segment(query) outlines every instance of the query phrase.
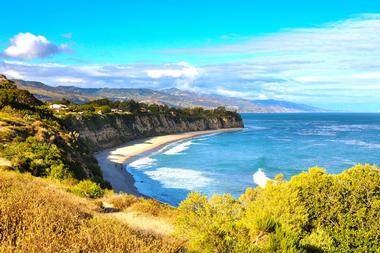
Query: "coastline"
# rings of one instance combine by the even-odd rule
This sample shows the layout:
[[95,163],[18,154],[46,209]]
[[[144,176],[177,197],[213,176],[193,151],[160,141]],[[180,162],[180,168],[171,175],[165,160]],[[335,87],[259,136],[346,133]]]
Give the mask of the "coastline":
[[95,153],[96,158],[103,174],[103,178],[109,182],[110,182],[115,192],[123,192],[139,196],[144,196],[143,194],[139,193],[137,189],[134,185],[135,181],[131,173],[124,169],[124,164],[142,156],[143,155],[148,155],[158,149],[173,142],[180,141],[208,134],[228,132],[241,130],[243,128],[224,128],[226,129],[221,129],[189,132],[158,136],[135,140],[118,147],[108,149]]

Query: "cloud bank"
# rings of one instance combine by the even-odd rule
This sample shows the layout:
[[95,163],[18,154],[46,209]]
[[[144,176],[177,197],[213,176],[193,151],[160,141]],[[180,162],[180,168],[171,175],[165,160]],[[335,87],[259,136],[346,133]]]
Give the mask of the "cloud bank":
[[237,43],[201,48],[185,48],[166,50],[163,56],[179,55],[184,59],[198,57],[215,63],[201,64],[191,64],[185,61],[176,63],[158,64],[83,65],[75,66],[52,64],[28,64],[23,62],[7,61],[0,62],[0,72],[10,73],[11,77],[42,81],[51,85],[74,85],[84,87],[128,87],[139,88],[144,87],[157,89],[173,87],[252,99],[265,99],[269,98],[287,100],[304,103],[323,108],[335,110],[368,111],[380,111],[380,14],[364,14],[349,19],[312,28],[292,29],[249,39]]
[[62,45],[58,46],[47,40],[47,38],[41,35],[36,35],[26,32],[28,33],[20,33],[16,35],[10,39],[10,46],[4,50],[3,54],[7,57],[12,58],[24,60],[29,60],[37,58],[44,58],[63,52],[69,52],[71,49],[66,45]]

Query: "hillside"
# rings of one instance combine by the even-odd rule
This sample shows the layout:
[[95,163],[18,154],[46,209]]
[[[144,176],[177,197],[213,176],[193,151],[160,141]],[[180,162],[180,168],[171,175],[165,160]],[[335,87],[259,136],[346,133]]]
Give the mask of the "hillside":
[[0,84],[0,156],[9,160],[14,168],[21,172],[28,172],[36,176],[57,178],[62,180],[69,179],[83,180],[90,179],[104,187],[109,187],[108,183],[103,180],[101,171],[93,155],[93,151],[113,147],[131,140],[158,135],[191,131],[238,127],[243,127],[243,123],[239,114],[220,108],[212,110],[205,110],[201,108],[183,109],[169,107],[160,105],[139,103],[132,100],[122,102],[118,101],[113,102],[106,99],[96,100],[81,105],[68,103],[67,99],[61,103],[66,103],[64,110],[53,110],[26,90],[18,89],[14,83],[1,75]]
[[203,252],[377,252],[380,247],[380,232],[379,228],[380,212],[380,169],[371,165],[357,165],[339,174],[328,174],[324,169],[314,168],[293,177],[288,182],[283,175],[278,175],[264,187],[249,188],[237,199],[228,194],[208,196],[193,191],[177,208],[162,204],[152,199],[145,199],[126,194],[117,194],[105,187],[110,186],[104,180],[91,151],[118,144],[111,141],[120,136],[121,141],[173,131],[197,130],[206,128],[234,127],[243,125],[239,114],[220,108],[213,110],[205,110],[201,108],[183,109],[137,103],[132,100],[121,102],[102,99],[79,105],[66,102],[65,110],[54,111],[27,91],[18,89],[12,81],[0,75],[0,252]]
[[94,201],[85,195],[77,196],[70,185],[52,180],[35,178],[31,176],[3,170],[0,166],[0,252],[7,252],[183,252],[371,252],[378,252],[380,232],[378,228],[380,200],[380,171],[376,166],[360,165],[336,175],[328,175],[323,169],[314,168],[286,181],[280,175],[264,188],[248,188],[238,200],[228,195],[216,195],[210,198],[198,193],[192,193],[176,209],[152,200],[146,200],[125,194],[119,195],[109,192],[104,196],[99,194]]
[[310,106],[293,103],[285,101],[271,100],[254,100],[252,101],[234,97],[228,97],[210,94],[205,94],[171,88],[162,90],[142,89],[122,88],[118,89],[114,88],[81,88],[70,86],[64,86],[52,87],[39,82],[18,80],[14,80],[19,88],[28,90],[38,98],[47,101],[58,100],[65,98],[77,103],[83,103],[94,99],[107,98],[111,100],[128,100],[132,99],[137,101],[149,103],[155,103],[178,107],[195,107],[214,108],[222,106],[241,112],[315,112],[324,110]]
[[[81,197],[69,192],[68,186],[53,180],[36,178],[29,175],[6,171],[0,169],[0,252],[118,252],[140,252],[144,253],[155,252],[184,252],[181,240],[173,238],[171,218],[176,213],[174,209],[151,200],[146,200],[127,195],[116,195],[111,193],[101,199],[95,200]],[[167,230],[158,229],[151,225],[145,225],[151,221],[162,228],[167,226]]]

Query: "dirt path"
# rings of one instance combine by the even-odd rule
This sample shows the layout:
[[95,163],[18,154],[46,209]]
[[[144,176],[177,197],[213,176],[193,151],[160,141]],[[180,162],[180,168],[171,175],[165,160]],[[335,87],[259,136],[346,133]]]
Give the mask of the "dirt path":
[[11,162],[5,159],[0,157],[0,166],[12,167],[11,166]]
[[[139,231],[157,235],[161,237],[169,237],[173,235],[174,229],[173,225],[166,221],[162,218],[152,216],[145,214],[140,213],[131,211],[130,212],[126,211],[116,211],[107,213],[103,215],[114,218],[126,223],[131,229]],[[104,207],[112,209],[112,205],[108,203],[102,202]]]

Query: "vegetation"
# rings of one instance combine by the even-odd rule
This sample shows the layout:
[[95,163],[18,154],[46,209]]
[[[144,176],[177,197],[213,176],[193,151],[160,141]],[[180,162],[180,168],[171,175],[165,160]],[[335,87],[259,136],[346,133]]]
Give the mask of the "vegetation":
[[189,248],[195,251],[210,252],[377,252],[380,247],[380,232],[379,228],[380,212],[380,171],[377,167],[368,165],[358,165],[338,175],[331,175],[319,168],[312,168],[307,172],[293,177],[288,183],[280,176],[263,188],[249,189],[237,200],[228,195],[220,196],[216,195],[208,200],[205,196],[198,193],[192,193],[179,207],[179,215],[177,221],[177,231],[178,235],[187,237]]
[[26,174],[19,174],[12,172],[0,171],[0,252],[147,252],[183,252],[178,242],[174,240],[164,239],[149,233],[133,230],[126,223],[107,214],[92,201],[88,199],[78,197],[65,191],[61,186],[45,179],[39,179]]
[[104,189],[102,189],[100,185],[93,182],[89,180],[83,180],[73,187],[70,188],[70,191],[79,196],[83,197],[92,198],[94,199],[103,197],[105,192]]
[[109,184],[102,179],[102,175],[99,167],[95,159],[89,151],[88,147],[79,137],[77,133],[67,130],[51,110],[27,91],[17,89],[13,82],[0,76],[0,157],[10,160],[14,169],[21,172],[28,172],[35,176],[55,178],[63,180],[71,178],[80,180],[85,179],[90,179],[100,184],[104,187],[109,187]]
[[[177,109],[162,105],[149,105],[133,101],[117,102],[101,99],[80,106],[67,101],[59,101],[67,106],[66,110],[54,112],[26,91],[18,90],[12,82],[0,76],[0,157],[2,162],[0,166],[0,252],[182,252],[186,250],[190,252],[380,252],[380,171],[376,166],[358,165],[337,175],[327,174],[324,169],[314,168],[287,181],[280,174],[264,188],[249,188],[238,200],[229,195],[216,195],[210,198],[198,193],[191,193],[177,209],[150,199],[145,199],[125,194],[117,195],[103,189],[110,186],[103,180],[99,167],[88,146],[82,142],[77,133],[64,126],[62,119],[66,115],[81,113],[87,115],[119,113],[133,116],[137,114],[165,114],[188,119],[203,117],[241,117],[222,108],[207,111],[201,108]],[[167,231],[172,231],[172,222],[176,227],[176,238],[159,236],[147,230],[131,228],[128,222],[136,213],[162,224],[168,225]],[[110,203],[113,208],[103,208],[105,203]],[[118,215],[107,214],[116,210]],[[9,171],[14,169],[25,174]],[[126,218],[123,214],[133,214]],[[32,176],[44,177],[39,179]]]
[[219,107],[215,109],[207,110],[200,107],[190,108],[179,108],[169,107],[166,105],[153,104],[149,104],[133,101],[135,100],[121,101],[111,101],[108,99],[99,99],[83,104],[76,104],[70,103],[66,100],[58,101],[55,103],[64,104],[68,106],[67,110],[62,111],[61,114],[68,114],[71,112],[79,112],[84,114],[91,115],[97,113],[104,114],[118,112],[116,113],[137,114],[151,114],[155,115],[159,114],[164,115],[170,115],[175,116],[181,118],[186,118],[219,117],[236,117],[237,121],[242,119],[238,113],[226,110],[224,107]]
[[127,194],[120,194],[118,195],[114,195],[109,198],[108,201],[115,208],[126,211],[134,211],[147,214],[158,217],[169,218],[173,218],[175,215],[177,210],[174,208],[166,204],[163,204],[153,199],[147,199]]

